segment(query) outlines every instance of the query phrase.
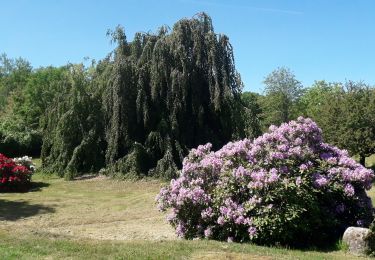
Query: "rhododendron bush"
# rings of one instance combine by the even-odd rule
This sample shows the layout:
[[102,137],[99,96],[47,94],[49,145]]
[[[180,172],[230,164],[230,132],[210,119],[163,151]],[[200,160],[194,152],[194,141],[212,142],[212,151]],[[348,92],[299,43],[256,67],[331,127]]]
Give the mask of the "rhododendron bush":
[[25,190],[29,186],[31,179],[32,174],[35,169],[30,157],[25,156],[20,158],[16,158],[12,159],[7,157],[0,153],[0,191],[14,191]]
[[170,185],[162,189],[157,197],[158,205],[161,210],[171,209],[168,219],[180,237],[189,238],[207,238],[239,242],[250,241],[260,244],[277,244],[294,246],[325,245],[336,240],[348,226],[367,226],[371,223],[373,210],[370,198],[366,194],[365,190],[370,188],[374,175],[373,171],[365,168],[353,160],[345,150],[341,150],[323,142],[321,131],[313,120],[300,117],[295,121],[283,124],[279,127],[271,126],[269,132],[253,141],[246,139],[226,145],[216,152],[211,151],[211,145],[207,144],[191,150],[189,154],[184,160],[182,170],[178,178],[171,181]]

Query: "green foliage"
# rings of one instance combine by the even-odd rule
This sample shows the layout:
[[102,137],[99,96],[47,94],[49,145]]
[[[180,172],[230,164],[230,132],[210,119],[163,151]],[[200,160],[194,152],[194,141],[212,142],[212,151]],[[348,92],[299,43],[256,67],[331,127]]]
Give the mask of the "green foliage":
[[49,68],[42,68],[32,71],[28,62],[24,60],[20,59],[15,60],[9,59],[3,54],[0,59],[0,69],[2,77],[0,80],[0,91],[2,94],[0,100],[0,115],[1,119],[0,128],[0,149],[8,154],[12,156],[19,156],[27,154],[39,157],[42,144],[42,130],[40,127],[40,120],[57,93],[61,93],[61,82],[66,69],[65,67],[59,68],[47,67]]
[[103,119],[100,101],[93,93],[90,93],[89,83],[86,72],[82,66],[71,66],[70,71],[66,79],[66,93],[60,93],[55,100],[54,104],[50,106],[47,112],[46,117],[43,123],[44,131],[42,153],[42,162],[47,171],[56,171],[61,175],[68,173],[68,178],[70,173],[97,171],[103,166],[104,160],[104,156],[103,152],[104,146],[104,142],[103,138],[104,132]]
[[[255,134],[251,127],[252,119],[251,107],[245,109],[240,100],[242,85],[240,77],[235,68],[232,47],[227,36],[215,34],[210,17],[203,13],[191,19],[183,19],[176,23],[170,33],[167,27],[162,27],[157,34],[136,33],[133,42],[127,42],[124,30],[120,27],[107,33],[118,46],[107,58],[98,63],[94,72],[89,77],[83,73],[78,81],[74,78],[66,84],[65,91],[53,101],[46,116],[44,127],[45,134],[42,154],[44,166],[61,172],[72,171],[79,173],[92,169],[107,167],[110,174],[119,173],[135,176],[152,175],[167,178],[173,177],[188,149],[208,141],[212,142],[215,147],[219,147],[231,139]],[[247,115],[246,132],[243,114],[245,110]]]
[[349,150],[353,155],[358,154],[363,165],[365,157],[369,156],[375,152],[375,90],[369,86],[361,82],[355,82],[349,81],[344,84],[336,83],[327,83],[323,81],[316,82],[312,87],[308,89],[302,98],[302,102],[304,106],[303,114],[317,121],[323,130],[325,139],[334,144],[340,147]]
[[176,164],[174,163],[174,159],[171,151],[167,150],[164,155],[163,158],[158,161],[156,166],[154,170],[153,171],[153,175],[156,177],[160,177],[166,179],[171,179],[177,177],[177,169],[178,171]]
[[0,151],[8,153],[6,154],[12,157],[21,156],[25,154],[35,156],[39,155],[42,142],[42,135],[41,131],[32,128],[23,121],[18,116],[11,115],[1,117],[0,128]]
[[146,176],[147,171],[150,167],[149,162],[149,156],[142,144],[134,143],[133,147],[130,152],[125,156],[115,162],[114,164],[110,165],[106,171],[107,174],[116,177],[123,178],[123,177],[135,179]]
[[15,59],[9,59],[5,54],[1,54],[0,57],[0,116],[3,111],[8,103],[8,99],[10,95],[14,92],[20,91],[26,83],[27,80],[32,71],[32,68],[29,62],[21,58]]
[[328,83],[324,81],[316,81],[313,86],[307,89],[301,99],[301,114],[314,119],[323,130],[323,134],[325,139],[334,144],[339,145],[340,135],[338,131],[343,128],[341,124],[343,115],[340,106],[341,108],[344,93],[340,83]]
[[45,68],[39,68],[30,74],[21,92],[13,98],[12,114],[20,117],[24,123],[35,129],[39,129],[39,121],[51,103],[53,102],[56,95],[63,92],[65,87],[63,83],[65,75],[67,72],[67,67],[53,68],[55,67],[49,67]]
[[360,82],[356,83],[350,81],[345,84],[346,93],[344,101],[342,104],[343,108],[343,127],[344,131],[341,132],[340,145],[351,151],[352,154],[358,154],[360,157],[360,162],[364,165],[365,156],[366,158],[375,152],[375,90]]
[[243,128],[245,132],[245,136],[248,138],[253,138],[258,137],[262,133],[261,129],[262,113],[262,109],[260,103],[261,96],[259,94],[251,92],[244,92],[241,96],[242,101],[244,109],[239,114],[243,116],[243,120],[241,120],[244,124]]
[[335,247],[339,250],[346,252],[349,250],[349,245],[348,247],[347,243],[343,242],[343,240],[341,239],[339,240],[338,240]]
[[271,125],[279,125],[290,120],[299,117],[297,109],[300,98],[303,93],[302,85],[295,77],[295,76],[290,69],[284,67],[280,67],[269,74],[264,80],[265,88],[265,95],[262,101],[264,123],[264,129],[267,129]]

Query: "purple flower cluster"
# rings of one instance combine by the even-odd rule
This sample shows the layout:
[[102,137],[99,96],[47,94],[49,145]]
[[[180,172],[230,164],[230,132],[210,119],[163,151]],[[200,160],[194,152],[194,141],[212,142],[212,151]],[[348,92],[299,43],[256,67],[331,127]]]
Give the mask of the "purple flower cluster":
[[318,173],[314,173],[316,174],[313,174],[314,183],[315,187],[320,188],[326,186],[329,182],[328,178],[325,176]]
[[[312,120],[300,117],[295,121],[283,124],[279,127],[271,126],[269,132],[252,141],[247,139],[236,142],[230,142],[216,152],[211,151],[211,144],[202,145],[192,150],[184,160],[179,178],[172,180],[169,186],[161,189],[157,199],[160,210],[172,209],[172,213],[168,216],[168,220],[176,229],[177,235],[187,238],[198,238],[203,237],[229,241],[252,241],[262,243],[270,243],[289,242],[280,240],[280,237],[290,237],[304,230],[308,238],[312,233],[331,225],[332,231],[337,227],[360,224],[365,227],[372,219],[372,205],[364,190],[370,188],[375,174],[354,161],[345,150],[341,150],[323,142],[321,129]],[[322,219],[322,226],[307,231],[305,222],[310,220],[311,211],[320,216],[311,216],[312,221],[317,218]],[[284,226],[294,226],[287,231],[292,233],[285,235]],[[342,216],[349,211],[351,218]],[[332,223],[324,223],[333,219]]]

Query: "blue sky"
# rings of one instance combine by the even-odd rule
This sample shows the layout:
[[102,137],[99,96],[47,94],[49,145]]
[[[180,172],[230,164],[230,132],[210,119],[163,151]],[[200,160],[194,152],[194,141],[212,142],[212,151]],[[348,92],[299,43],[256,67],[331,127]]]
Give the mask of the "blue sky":
[[186,0],[160,0],[156,1],[134,0],[122,1],[100,0],[0,0],[0,53],[4,52],[10,57],[22,57],[30,61],[34,67],[53,65],[57,66],[72,62],[82,62],[85,56],[99,60],[114,48],[106,36],[107,29],[112,29],[119,24],[124,26],[128,39],[132,39],[136,31],[156,31],[158,27],[165,24],[171,27],[179,19],[192,16],[199,12],[204,11],[212,17],[216,33],[223,33],[228,35],[234,48],[236,66],[245,84],[245,90],[261,92],[263,88],[262,82],[264,77],[279,66],[288,66],[305,86],[309,86],[316,80],[324,79],[328,81],[362,80],[375,86],[375,1],[367,0],[348,1],[340,0],[271,1],[265,0],[260,1]]

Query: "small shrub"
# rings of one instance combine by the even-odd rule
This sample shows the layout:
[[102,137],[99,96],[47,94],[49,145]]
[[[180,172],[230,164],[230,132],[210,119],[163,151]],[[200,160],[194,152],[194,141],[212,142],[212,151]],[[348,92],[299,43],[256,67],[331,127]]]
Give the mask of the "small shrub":
[[188,156],[184,159],[182,171],[177,179],[172,180],[169,186],[162,188],[157,198],[159,208],[163,210],[172,209],[168,219],[180,237],[191,239],[199,237],[240,242],[251,241],[260,244],[298,246],[323,246],[334,245],[348,226],[369,226],[372,220],[372,205],[364,190],[370,189],[374,175],[373,171],[365,168],[350,158],[347,152],[323,142],[321,130],[312,120],[300,117],[297,121],[292,121],[279,127],[271,126],[269,132],[253,141],[246,139],[234,143],[230,142],[217,152],[212,152],[210,143],[191,150]]
[[32,161],[32,157],[26,156],[22,156],[24,157],[13,158],[13,161],[18,165],[25,166],[29,171],[34,172],[36,168]]
[[0,192],[9,191],[23,191],[27,189],[30,183],[32,174],[35,168],[31,161],[31,158],[26,156],[19,158],[12,159],[7,157],[0,153]]

